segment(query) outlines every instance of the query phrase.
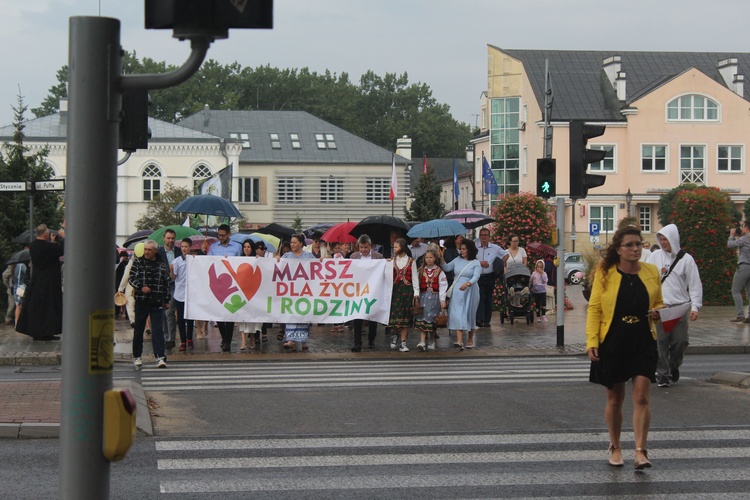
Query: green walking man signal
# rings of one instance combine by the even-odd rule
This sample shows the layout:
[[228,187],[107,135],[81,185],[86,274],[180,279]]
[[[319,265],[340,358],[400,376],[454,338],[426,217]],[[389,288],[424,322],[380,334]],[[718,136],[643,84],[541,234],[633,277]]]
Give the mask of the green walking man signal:
[[545,198],[556,197],[556,160],[551,158],[543,158],[537,160],[537,196]]

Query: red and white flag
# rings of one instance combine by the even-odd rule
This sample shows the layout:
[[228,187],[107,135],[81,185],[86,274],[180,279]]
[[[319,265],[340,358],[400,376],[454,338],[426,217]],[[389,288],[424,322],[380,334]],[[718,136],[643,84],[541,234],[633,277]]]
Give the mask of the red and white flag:
[[689,302],[663,308],[658,310],[659,311],[663,329],[665,333],[669,333],[676,325],[691,309],[691,305]]
[[427,166],[426,155],[424,155],[423,158],[423,174],[426,174],[427,172]]
[[398,194],[397,191],[397,180],[396,169],[395,154],[392,157],[392,173],[390,189],[389,200],[393,201]]

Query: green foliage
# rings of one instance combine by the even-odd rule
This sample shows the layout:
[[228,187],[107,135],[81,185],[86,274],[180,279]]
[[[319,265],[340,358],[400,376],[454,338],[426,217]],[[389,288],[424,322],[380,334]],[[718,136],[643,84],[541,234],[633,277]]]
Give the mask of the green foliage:
[[167,182],[161,194],[153,200],[149,202],[145,213],[136,221],[135,225],[137,230],[147,229],[151,229],[155,230],[168,225],[181,225],[184,221],[183,215],[172,211],[173,208],[179,203],[192,195],[191,189],[183,187],[179,187]]
[[686,183],[680,185],[661,195],[659,199],[659,206],[657,216],[662,227],[674,222],[671,217],[674,201],[678,193],[691,190],[698,189],[698,185],[690,183]]
[[440,200],[442,190],[435,177],[432,167],[428,165],[426,173],[420,174],[419,181],[414,190],[413,195],[414,199],[409,210],[405,210],[405,216],[408,221],[420,221],[424,222],[436,219],[442,218],[446,212],[444,204]]
[[[46,161],[47,149],[31,155],[24,145],[24,114],[27,109],[23,102],[23,98],[19,95],[17,107],[13,107],[14,111],[14,127],[13,142],[5,144],[6,152],[0,155],[0,182],[39,181],[52,179],[55,173]],[[0,198],[0,258],[3,262],[15,252],[21,249],[20,245],[11,245],[11,240],[29,228],[29,192],[1,192]],[[60,227],[63,220],[63,206],[61,194],[56,192],[35,192],[32,196],[34,214],[33,227],[43,223],[54,229]]]
[[743,208],[743,210],[744,220],[749,221],[750,221],[750,198],[748,198],[745,202]]
[[[370,71],[361,76],[359,83],[351,82],[347,73],[338,74],[327,71],[320,74],[307,69],[279,69],[267,65],[254,68],[243,68],[237,63],[222,65],[214,60],[207,60],[192,78],[178,86],[151,92],[152,104],[149,114],[157,119],[174,123],[201,110],[206,103],[211,109],[256,110],[286,110],[305,111],[389,150],[394,150],[397,138],[406,135],[412,138],[413,151],[425,152],[432,157],[463,156],[465,146],[471,138],[469,126],[452,119],[449,107],[436,101],[429,86],[423,83],[409,83],[407,74],[387,73],[382,77]],[[135,53],[126,52],[123,58],[123,73],[128,74],[161,73],[176,70],[175,66],[145,58],[140,61]],[[57,112],[60,97],[67,96],[68,67],[64,66],[57,72],[57,82],[39,108],[33,110],[38,117]]]
[[[494,225],[493,241],[506,248],[508,236],[512,233],[519,235],[519,245],[525,247],[532,242],[539,242],[547,244],[551,244],[555,226],[550,208],[543,199],[529,192],[523,192],[516,194],[505,195],[493,209],[493,218],[497,221]],[[543,256],[538,255],[531,249],[526,248],[530,263]]]
[[728,194],[720,192],[717,188],[700,187],[695,189],[679,192],[673,201],[672,211],[669,216],[679,228],[681,247],[694,258],[698,267],[703,285],[703,304],[709,306],[728,305],[733,304],[730,287],[737,260],[736,251],[726,247],[726,238],[730,227],[734,227],[732,219],[732,204]]
[[303,226],[303,222],[301,216],[298,214],[296,214],[291,227],[295,229],[298,233],[302,232]]

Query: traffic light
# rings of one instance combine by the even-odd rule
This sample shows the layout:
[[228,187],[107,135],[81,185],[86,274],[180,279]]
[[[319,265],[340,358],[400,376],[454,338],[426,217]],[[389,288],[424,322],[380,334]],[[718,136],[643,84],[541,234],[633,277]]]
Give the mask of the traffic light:
[[544,198],[548,198],[556,196],[556,160],[549,158],[544,158],[540,159],[537,159],[537,196]]
[[586,173],[589,164],[598,162],[604,159],[606,152],[602,150],[591,150],[586,148],[589,139],[603,135],[606,125],[587,123],[581,120],[571,120],[569,127],[570,161],[570,198],[575,199],[586,198],[589,189],[601,186],[605,183],[606,176]]
[[150,103],[150,97],[147,91],[135,90],[137,91],[124,91],[122,97],[122,115],[119,127],[119,149],[126,151],[133,152],[139,149],[148,149],[148,141],[151,137],[151,132],[148,126],[148,110]]

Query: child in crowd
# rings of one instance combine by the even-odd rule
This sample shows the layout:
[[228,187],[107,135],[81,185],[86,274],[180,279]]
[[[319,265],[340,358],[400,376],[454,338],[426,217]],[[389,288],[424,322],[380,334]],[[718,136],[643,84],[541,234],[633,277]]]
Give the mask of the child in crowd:
[[543,260],[537,260],[535,266],[534,272],[532,273],[530,281],[531,287],[531,291],[535,301],[537,310],[537,322],[544,322],[548,321],[546,315],[546,290],[548,279],[544,269],[545,265]]
[[446,294],[448,287],[446,275],[437,264],[439,260],[439,250],[437,246],[431,244],[425,252],[422,264],[418,270],[419,296],[419,305],[424,307],[423,313],[415,318],[415,328],[420,331],[421,339],[417,347],[419,351],[434,350],[436,346],[435,341],[436,327],[435,318],[446,306]]

